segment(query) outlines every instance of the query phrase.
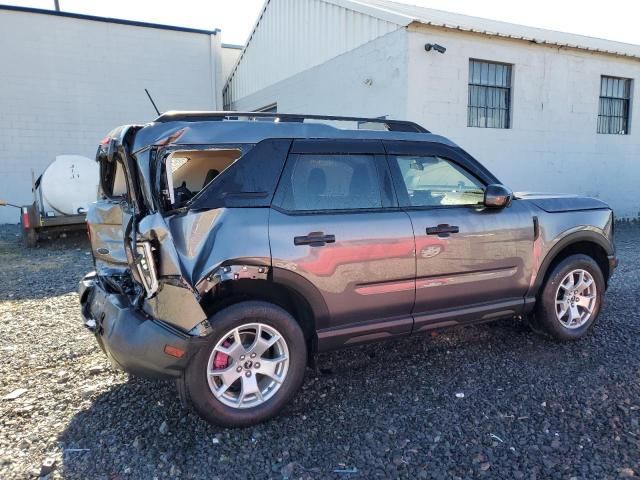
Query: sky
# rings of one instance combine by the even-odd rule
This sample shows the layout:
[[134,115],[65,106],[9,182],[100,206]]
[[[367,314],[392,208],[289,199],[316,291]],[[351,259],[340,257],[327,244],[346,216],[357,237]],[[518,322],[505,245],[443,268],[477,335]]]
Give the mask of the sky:
[[[637,24],[640,17],[640,1],[636,0],[471,0],[395,0],[400,2],[515,23],[626,42],[640,45],[640,29]],[[60,0],[60,8],[65,11],[211,30],[217,28],[222,29],[222,43],[244,44],[265,1],[263,0]],[[40,8],[53,8],[54,0],[0,0],[1,3]]]

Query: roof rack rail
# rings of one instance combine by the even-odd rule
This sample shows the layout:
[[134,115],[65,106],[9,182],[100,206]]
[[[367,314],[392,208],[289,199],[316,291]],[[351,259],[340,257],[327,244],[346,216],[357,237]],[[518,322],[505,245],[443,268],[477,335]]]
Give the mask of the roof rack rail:
[[380,124],[386,127],[387,131],[417,133],[431,133],[421,126],[411,121],[393,120],[381,118],[350,117],[342,116],[313,115],[260,112],[210,111],[169,111],[159,116],[155,121],[157,123],[163,123],[175,121],[182,121],[182,122],[239,120],[241,118],[245,118],[250,120],[271,118],[275,121],[280,122],[292,122],[303,123],[307,120],[313,120],[342,122],[358,122],[359,124],[370,123]]

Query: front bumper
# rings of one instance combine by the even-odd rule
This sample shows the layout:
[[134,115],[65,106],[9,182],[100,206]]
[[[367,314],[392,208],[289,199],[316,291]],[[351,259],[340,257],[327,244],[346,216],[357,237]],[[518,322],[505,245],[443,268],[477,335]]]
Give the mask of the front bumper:
[[[199,345],[198,338],[190,336],[158,320],[152,318],[132,306],[127,296],[105,291],[98,282],[94,272],[88,275],[80,282],[79,289],[81,312],[85,326],[94,333],[100,346],[110,360],[116,367],[138,376],[158,378],[175,378],[181,376],[189,360],[197,350]],[[180,358],[164,353],[167,346],[175,348],[168,350],[174,352],[185,352]]]

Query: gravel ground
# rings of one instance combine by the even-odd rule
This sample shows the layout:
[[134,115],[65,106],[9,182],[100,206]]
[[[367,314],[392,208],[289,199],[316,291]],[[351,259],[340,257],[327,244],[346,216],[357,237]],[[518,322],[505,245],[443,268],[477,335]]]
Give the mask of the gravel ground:
[[[181,478],[416,478],[593,479],[631,477],[640,471],[640,351],[638,345],[640,302],[640,227],[619,228],[618,244],[621,263],[607,295],[607,304],[593,332],[580,343],[562,344],[539,338],[520,323],[508,321],[342,351],[321,356],[322,374],[308,373],[303,389],[285,413],[269,423],[243,430],[216,429],[180,407],[173,384],[132,378],[111,369],[90,334],[79,323],[76,289],[78,279],[92,267],[86,244],[81,236],[50,243],[32,251],[20,248],[14,227],[0,227],[0,396],[0,479],[37,477],[48,472],[50,478],[106,479]],[[12,392],[19,398],[5,399]]]

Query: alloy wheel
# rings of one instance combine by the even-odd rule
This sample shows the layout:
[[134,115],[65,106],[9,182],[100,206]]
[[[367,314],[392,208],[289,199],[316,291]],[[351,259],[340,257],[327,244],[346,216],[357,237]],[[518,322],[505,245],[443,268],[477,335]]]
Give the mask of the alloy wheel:
[[241,409],[256,407],[270,399],[279,390],[285,379],[289,368],[289,351],[284,337],[273,327],[260,323],[250,323],[233,329],[223,336],[211,352],[207,366],[207,377],[210,390],[217,399],[229,407]]
[[572,329],[580,328],[589,321],[593,314],[596,305],[597,297],[597,287],[593,277],[588,271],[581,269],[577,269],[570,272],[565,276],[560,284],[556,293],[556,315],[561,324],[567,328]]

